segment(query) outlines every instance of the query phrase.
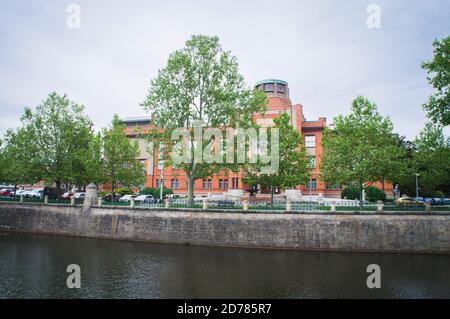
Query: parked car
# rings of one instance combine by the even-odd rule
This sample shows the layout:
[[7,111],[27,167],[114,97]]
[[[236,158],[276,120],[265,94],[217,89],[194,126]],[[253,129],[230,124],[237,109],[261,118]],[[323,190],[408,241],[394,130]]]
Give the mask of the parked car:
[[135,198],[136,203],[137,202],[151,204],[155,203],[155,200],[152,195],[140,195]]
[[74,194],[75,193],[70,192],[66,192],[61,195],[61,199],[67,200],[71,198]]
[[[48,196],[49,199],[57,199],[59,198],[58,193],[58,191],[56,187],[45,187],[43,192],[43,196]],[[60,194],[66,193],[68,191],[64,188],[60,188]]]
[[17,190],[15,194],[14,193],[14,197],[18,197],[25,196],[25,194],[23,193],[33,191],[30,189],[23,189],[21,190]]
[[401,198],[400,198],[395,201],[396,205],[407,206],[418,206],[423,205],[425,204],[421,201],[414,198],[408,197],[403,197]]
[[28,192],[28,197],[34,199],[43,199],[43,195],[44,189],[36,189]]
[[76,199],[84,199],[86,195],[86,193],[84,192],[78,192],[74,193],[72,197]]
[[11,196],[12,192],[11,189],[1,189],[0,192],[0,196]]
[[126,195],[122,196],[119,200],[121,202],[131,202],[131,198],[137,198],[137,195]]

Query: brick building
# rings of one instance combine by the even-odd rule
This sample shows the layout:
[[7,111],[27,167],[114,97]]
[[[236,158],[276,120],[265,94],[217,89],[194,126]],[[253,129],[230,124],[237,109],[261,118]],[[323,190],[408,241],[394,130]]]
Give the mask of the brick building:
[[[321,144],[323,131],[326,126],[326,118],[321,117],[314,121],[306,120],[303,113],[303,104],[294,104],[290,101],[288,82],[271,79],[258,82],[255,87],[264,91],[268,98],[268,108],[265,114],[255,114],[254,119],[260,126],[267,127],[273,125],[273,119],[283,112],[289,113],[291,124],[300,132],[307,151],[312,157],[312,171],[310,183],[296,187],[303,193],[317,195],[322,194],[327,197],[340,197],[341,185],[335,184],[327,184],[319,180],[319,166],[323,151]],[[139,139],[140,151],[140,159],[144,164],[147,178],[144,187],[159,188],[162,179],[166,187],[171,189],[178,194],[187,194],[187,181],[182,171],[175,170],[170,167],[163,168],[162,162],[158,160],[158,151],[149,151],[144,140]],[[195,195],[202,195],[213,193],[222,193],[232,189],[246,190],[250,187],[242,182],[243,173],[238,173],[229,172],[220,174],[195,182]],[[144,132],[155,125],[148,116],[140,118],[129,118],[121,120],[126,126],[126,133],[132,140],[137,139],[136,128]],[[392,184],[380,184],[374,185],[385,190],[388,196],[392,195]],[[262,188],[262,192],[267,191]]]

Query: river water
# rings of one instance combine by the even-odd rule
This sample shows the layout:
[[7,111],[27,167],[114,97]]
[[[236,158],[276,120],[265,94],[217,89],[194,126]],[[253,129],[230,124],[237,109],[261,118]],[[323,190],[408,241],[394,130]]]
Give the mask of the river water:
[[[0,233],[0,298],[450,298],[450,255],[330,252],[253,249],[187,246],[38,235]],[[68,289],[66,283],[67,275],[66,269],[69,264],[78,264],[81,269],[81,289]],[[369,289],[365,282],[369,275],[366,271],[369,264],[378,264],[381,269],[381,289]]]

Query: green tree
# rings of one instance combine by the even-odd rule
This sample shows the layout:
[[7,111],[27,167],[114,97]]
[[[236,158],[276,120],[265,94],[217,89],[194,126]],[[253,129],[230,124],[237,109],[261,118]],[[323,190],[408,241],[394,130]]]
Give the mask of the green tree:
[[338,182],[344,184],[350,184],[354,181],[359,186],[361,199],[363,190],[372,183],[386,179],[390,182],[394,176],[386,176],[390,172],[395,172],[403,169],[401,160],[404,155],[404,148],[400,147],[393,131],[393,126],[389,118],[383,116],[378,112],[375,104],[360,95],[352,103],[351,113],[346,116],[340,115],[334,118],[332,128],[326,129],[322,140],[323,152],[321,163],[321,178],[327,182]]
[[112,191],[112,197],[115,198],[116,183],[120,182],[124,183],[128,186],[136,186],[140,185],[144,182],[145,178],[143,171],[143,166],[139,159],[139,147],[136,140],[133,144],[125,133],[125,126],[120,121],[117,115],[115,114],[110,127],[102,130],[102,171],[105,183],[111,183]]
[[411,156],[407,162],[407,169],[400,179],[400,185],[403,192],[411,196],[416,196],[416,174],[419,174],[420,195],[430,197],[434,197],[435,190],[444,189],[450,184],[450,140],[444,136],[443,130],[440,125],[429,122],[414,140]]
[[[55,183],[58,190],[58,194],[60,194],[61,184],[71,182],[79,185],[82,181],[77,179],[78,174],[74,174],[78,168],[76,164],[84,150],[86,150],[92,135],[91,126],[91,122],[83,113],[84,107],[69,100],[66,95],[61,96],[55,92],[51,92],[45,101],[38,105],[34,111],[27,107],[21,121],[28,141],[26,145],[28,149],[32,150],[29,155],[30,161],[34,163],[35,173],[40,179],[51,183]],[[30,147],[31,143],[35,147]]]
[[[245,165],[245,176],[243,180],[246,184],[253,185],[259,184],[263,187],[267,187],[271,189],[271,201],[273,205],[274,191],[276,187],[282,189],[295,187],[308,181],[310,174],[310,169],[311,159],[306,153],[302,140],[301,135],[295,128],[290,125],[290,116],[286,113],[282,113],[279,117],[274,119],[275,128],[279,129],[279,144],[278,148],[279,154],[279,167],[277,172],[272,174],[261,174],[259,160],[255,165],[251,164]],[[269,141],[271,141],[270,134]]]
[[26,128],[21,127],[15,130],[10,129],[5,133],[1,154],[1,160],[3,164],[0,181],[10,183],[15,185],[15,192],[18,184],[32,184],[40,180],[39,169],[39,161],[36,155],[37,151],[36,145],[29,138]]
[[439,123],[443,126],[450,125],[450,47],[450,36],[440,40],[442,41],[435,40],[433,44],[434,50],[434,55],[432,60],[428,62],[422,63],[422,68],[426,70],[429,76],[427,78],[430,84],[432,85],[436,92],[431,96],[426,104],[424,104],[424,109],[428,112],[428,116],[434,123]]
[[[265,110],[266,98],[264,92],[248,89],[244,84],[243,78],[239,73],[236,58],[229,52],[223,50],[219,42],[219,38],[200,35],[195,35],[185,43],[185,47],[171,54],[165,67],[158,72],[157,76],[153,79],[147,96],[142,106],[155,114],[157,126],[165,129],[166,138],[160,138],[165,140],[166,148],[170,151],[170,143],[168,138],[174,129],[181,128],[191,129],[195,126],[199,126],[204,130],[205,128],[248,127],[252,125],[252,115]],[[188,184],[188,203],[193,204],[194,185],[195,180],[209,176],[222,169],[238,169],[227,164],[215,163],[207,163],[191,160],[191,163],[183,163],[176,165],[186,173]],[[190,149],[193,160],[194,149],[199,147],[191,137]],[[212,140],[207,140],[202,143],[202,148],[209,144]],[[169,159],[165,158],[167,165],[171,164]]]

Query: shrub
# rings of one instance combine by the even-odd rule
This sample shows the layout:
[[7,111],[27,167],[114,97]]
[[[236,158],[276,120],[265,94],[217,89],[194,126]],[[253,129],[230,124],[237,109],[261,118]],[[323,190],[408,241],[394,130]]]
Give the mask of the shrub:
[[127,195],[134,194],[134,193],[133,189],[128,187],[123,187],[125,188],[118,188],[115,190],[115,194],[119,194],[121,196]]
[[347,199],[352,200],[359,199],[359,191],[358,187],[354,186],[348,186],[344,188],[341,193],[341,198],[343,199]]
[[445,196],[445,194],[441,191],[435,191],[434,193],[434,197],[437,198],[444,198]]
[[[151,195],[155,198],[160,198],[160,188],[144,188],[141,192],[141,194],[146,195]],[[163,197],[167,197],[168,196],[166,195],[173,194],[173,191],[171,189],[163,187]]]
[[366,198],[369,202],[386,201],[386,193],[383,191],[373,186],[370,186],[365,189]]

